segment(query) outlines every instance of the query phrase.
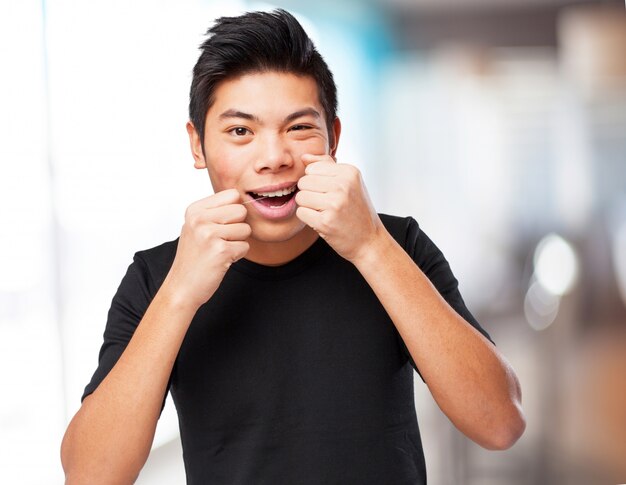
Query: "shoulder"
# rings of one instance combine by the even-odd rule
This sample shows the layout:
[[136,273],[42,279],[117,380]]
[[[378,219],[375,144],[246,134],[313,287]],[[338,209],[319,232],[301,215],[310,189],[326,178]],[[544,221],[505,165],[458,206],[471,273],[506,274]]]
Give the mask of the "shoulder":
[[409,216],[403,217],[379,213],[379,216],[385,228],[390,234],[406,251],[411,252],[413,251],[415,242],[420,232],[420,226],[414,218]]
[[144,273],[154,284],[158,288],[165,278],[170,269],[175,257],[178,243],[178,237],[177,239],[163,243],[157,246],[151,248],[138,251],[134,254],[134,266],[136,266],[136,271]]
[[427,270],[432,267],[441,264],[448,264],[443,253],[419,225],[417,221],[412,217],[402,217],[379,214],[382,222],[386,229],[399,244],[423,270]]

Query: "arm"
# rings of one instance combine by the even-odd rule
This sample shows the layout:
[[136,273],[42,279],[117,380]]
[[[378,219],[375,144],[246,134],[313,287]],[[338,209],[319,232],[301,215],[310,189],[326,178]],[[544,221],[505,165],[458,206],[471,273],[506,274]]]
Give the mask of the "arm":
[[227,190],[192,204],[187,211],[175,258],[169,273],[147,309],[121,356],[94,392],[86,398],[67,428],[61,447],[61,457],[67,484],[129,484],[135,481],[149,454],[168,381],[177,355],[187,330],[198,308],[213,295],[231,264],[245,255],[249,247],[246,241],[251,229],[245,222],[246,208],[238,203],[239,195],[236,190]]
[[438,405],[459,430],[483,447],[490,449],[506,449],[513,445],[524,430],[525,424],[521,408],[521,393],[518,381],[512,369],[493,344],[452,309],[420,269],[383,227],[379,234],[353,262],[372,288],[390,316]]
[[396,327],[438,405],[458,429],[482,446],[491,449],[504,449],[510,447],[519,437],[526,426],[520,403],[521,396],[519,383],[512,369],[494,346],[450,307],[419,268],[384,228],[370,201],[358,170],[353,166],[335,163],[329,156],[304,155],[302,159],[307,165],[305,175],[299,182],[300,191],[296,196],[299,218],[314,229],[343,257],[354,264],[374,291]]
[[69,424],[62,443],[61,456],[67,484],[124,483],[133,483],[148,458],[168,381],[174,361],[187,329],[195,312],[191,307],[178,300],[175,293],[164,283],[150,305],[128,345],[116,364],[94,392],[85,398],[81,407]]

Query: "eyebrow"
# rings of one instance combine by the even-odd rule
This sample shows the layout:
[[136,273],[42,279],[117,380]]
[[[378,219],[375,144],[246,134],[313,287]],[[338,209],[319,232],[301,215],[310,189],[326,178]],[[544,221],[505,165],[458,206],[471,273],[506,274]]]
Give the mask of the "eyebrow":
[[285,118],[285,121],[288,122],[294,121],[296,119],[305,116],[312,116],[317,119],[321,117],[319,112],[313,108],[309,107],[292,113]]
[[[234,109],[230,109],[219,115],[219,119],[223,119],[236,118],[245,119],[261,123],[260,122],[260,119],[255,115]],[[301,117],[306,116],[312,116],[317,119],[321,118],[320,114],[315,108],[309,107],[295,112],[290,114],[285,118],[285,122],[290,122]]]
[[220,114],[219,118],[221,119],[236,118],[240,118],[254,121],[259,122],[259,118],[255,115],[247,113],[233,109],[230,109]]

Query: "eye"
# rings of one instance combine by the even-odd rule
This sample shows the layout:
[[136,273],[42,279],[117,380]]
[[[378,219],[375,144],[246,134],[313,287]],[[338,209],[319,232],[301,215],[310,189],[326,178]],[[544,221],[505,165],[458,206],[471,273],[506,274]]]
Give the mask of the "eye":
[[298,124],[299,125],[295,125],[290,128],[291,131],[301,131],[311,129],[312,127],[308,125]]
[[241,127],[235,127],[228,131],[232,134],[238,137],[242,137],[246,135],[252,133],[247,128]]

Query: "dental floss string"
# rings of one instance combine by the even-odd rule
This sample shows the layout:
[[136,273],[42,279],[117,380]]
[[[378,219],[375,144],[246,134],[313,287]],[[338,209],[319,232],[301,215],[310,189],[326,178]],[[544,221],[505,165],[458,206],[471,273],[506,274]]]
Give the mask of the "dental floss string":
[[242,203],[242,205],[249,204],[255,201],[261,200],[271,197],[269,196],[265,196],[261,197],[247,201]]

